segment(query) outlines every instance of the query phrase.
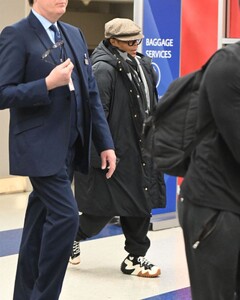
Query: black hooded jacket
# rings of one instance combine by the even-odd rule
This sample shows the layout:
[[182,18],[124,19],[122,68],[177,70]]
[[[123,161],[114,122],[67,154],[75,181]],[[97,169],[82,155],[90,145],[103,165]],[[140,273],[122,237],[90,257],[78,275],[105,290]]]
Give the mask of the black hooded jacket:
[[75,180],[76,192],[76,196],[82,212],[94,215],[112,216],[116,215],[125,216],[143,216],[150,215],[153,208],[165,207],[166,203],[165,196],[165,186],[163,174],[155,170],[152,159],[147,158],[142,147],[141,139],[142,127],[144,119],[151,111],[155,105],[157,100],[156,85],[156,77],[149,58],[139,54],[139,59],[147,82],[151,108],[147,109],[146,98],[143,85],[138,81],[136,61],[132,57],[126,58],[130,62],[126,62],[116,49],[112,47],[104,40],[94,51],[91,58],[94,72],[97,82],[104,110],[108,121],[115,146],[116,154],[119,161],[115,172],[111,179],[105,179],[105,171],[100,169],[100,161],[99,156],[95,150],[92,151],[91,168],[88,176],[81,175],[77,176],[77,183]]
[[198,205],[214,208],[218,210],[224,210],[240,214],[240,112],[240,44],[236,43],[223,48],[215,55],[207,69],[200,91],[199,108],[199,126],[200,128],[210,120],[215,126],[206,136],[197,147],[193,154],[190,166],[181,187],[181,194],[190,201]]

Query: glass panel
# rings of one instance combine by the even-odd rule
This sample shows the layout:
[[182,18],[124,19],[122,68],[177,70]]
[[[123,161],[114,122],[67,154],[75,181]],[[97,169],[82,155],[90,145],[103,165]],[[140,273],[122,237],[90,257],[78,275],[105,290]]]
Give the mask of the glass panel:
[[240,38],[240,13],[239,0],[228,0],[227,3],[227,38]]

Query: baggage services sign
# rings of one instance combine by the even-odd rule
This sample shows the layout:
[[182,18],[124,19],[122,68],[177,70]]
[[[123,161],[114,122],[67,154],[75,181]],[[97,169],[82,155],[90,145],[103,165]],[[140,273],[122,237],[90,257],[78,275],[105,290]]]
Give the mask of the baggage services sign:
[[157,72],[159,77],[158,82],[158,92],[160,97],[164,93],[173,79],[179,77],[180,46],[181,0],[143,0],[143,32],[144,36],[142,48],[142,53],[152,58],[154,67]]

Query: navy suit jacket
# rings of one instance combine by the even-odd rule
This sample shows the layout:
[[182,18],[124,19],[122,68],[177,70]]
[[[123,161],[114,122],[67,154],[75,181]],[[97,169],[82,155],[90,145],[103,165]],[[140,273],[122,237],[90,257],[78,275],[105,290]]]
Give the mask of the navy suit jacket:
[[[70,130],[70,92],[68,86],[59,87],[48,92],[46,87],[45,78],[55,66],[42,60],[42,54],[53,45],[45,30],[32,11],[28,17],[11,26],[5,27],[0,36],[0,109],[10,108],[9,152],[10,156],[10,174],[29,176],[47,176],[55,174],[64,164],[69,144]],[[98,152],[108,149],[113,149],[114,147],[109,128],[104,114],[97,87],[92,71],[91,65],[86,63],[87,47],[82,33],[78,28],[62,22],[57,22],[67,41],[75,58],[75,63],[80,79],[84,116],[83,124],[84,132],[82,147],[77,151],[78,163],[74,168],[85,173],[88,171],[91,141],[92,137]]]

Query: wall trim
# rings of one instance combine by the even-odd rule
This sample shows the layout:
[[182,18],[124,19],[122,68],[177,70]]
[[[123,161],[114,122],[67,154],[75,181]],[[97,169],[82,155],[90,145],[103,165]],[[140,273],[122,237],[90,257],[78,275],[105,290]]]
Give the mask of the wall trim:
[[7,194],[23,192],[27,192],[31,190],[31,185],[28,178],[26,177],[14,176],[12,177],[0,178],[0,195],[3,194]]

